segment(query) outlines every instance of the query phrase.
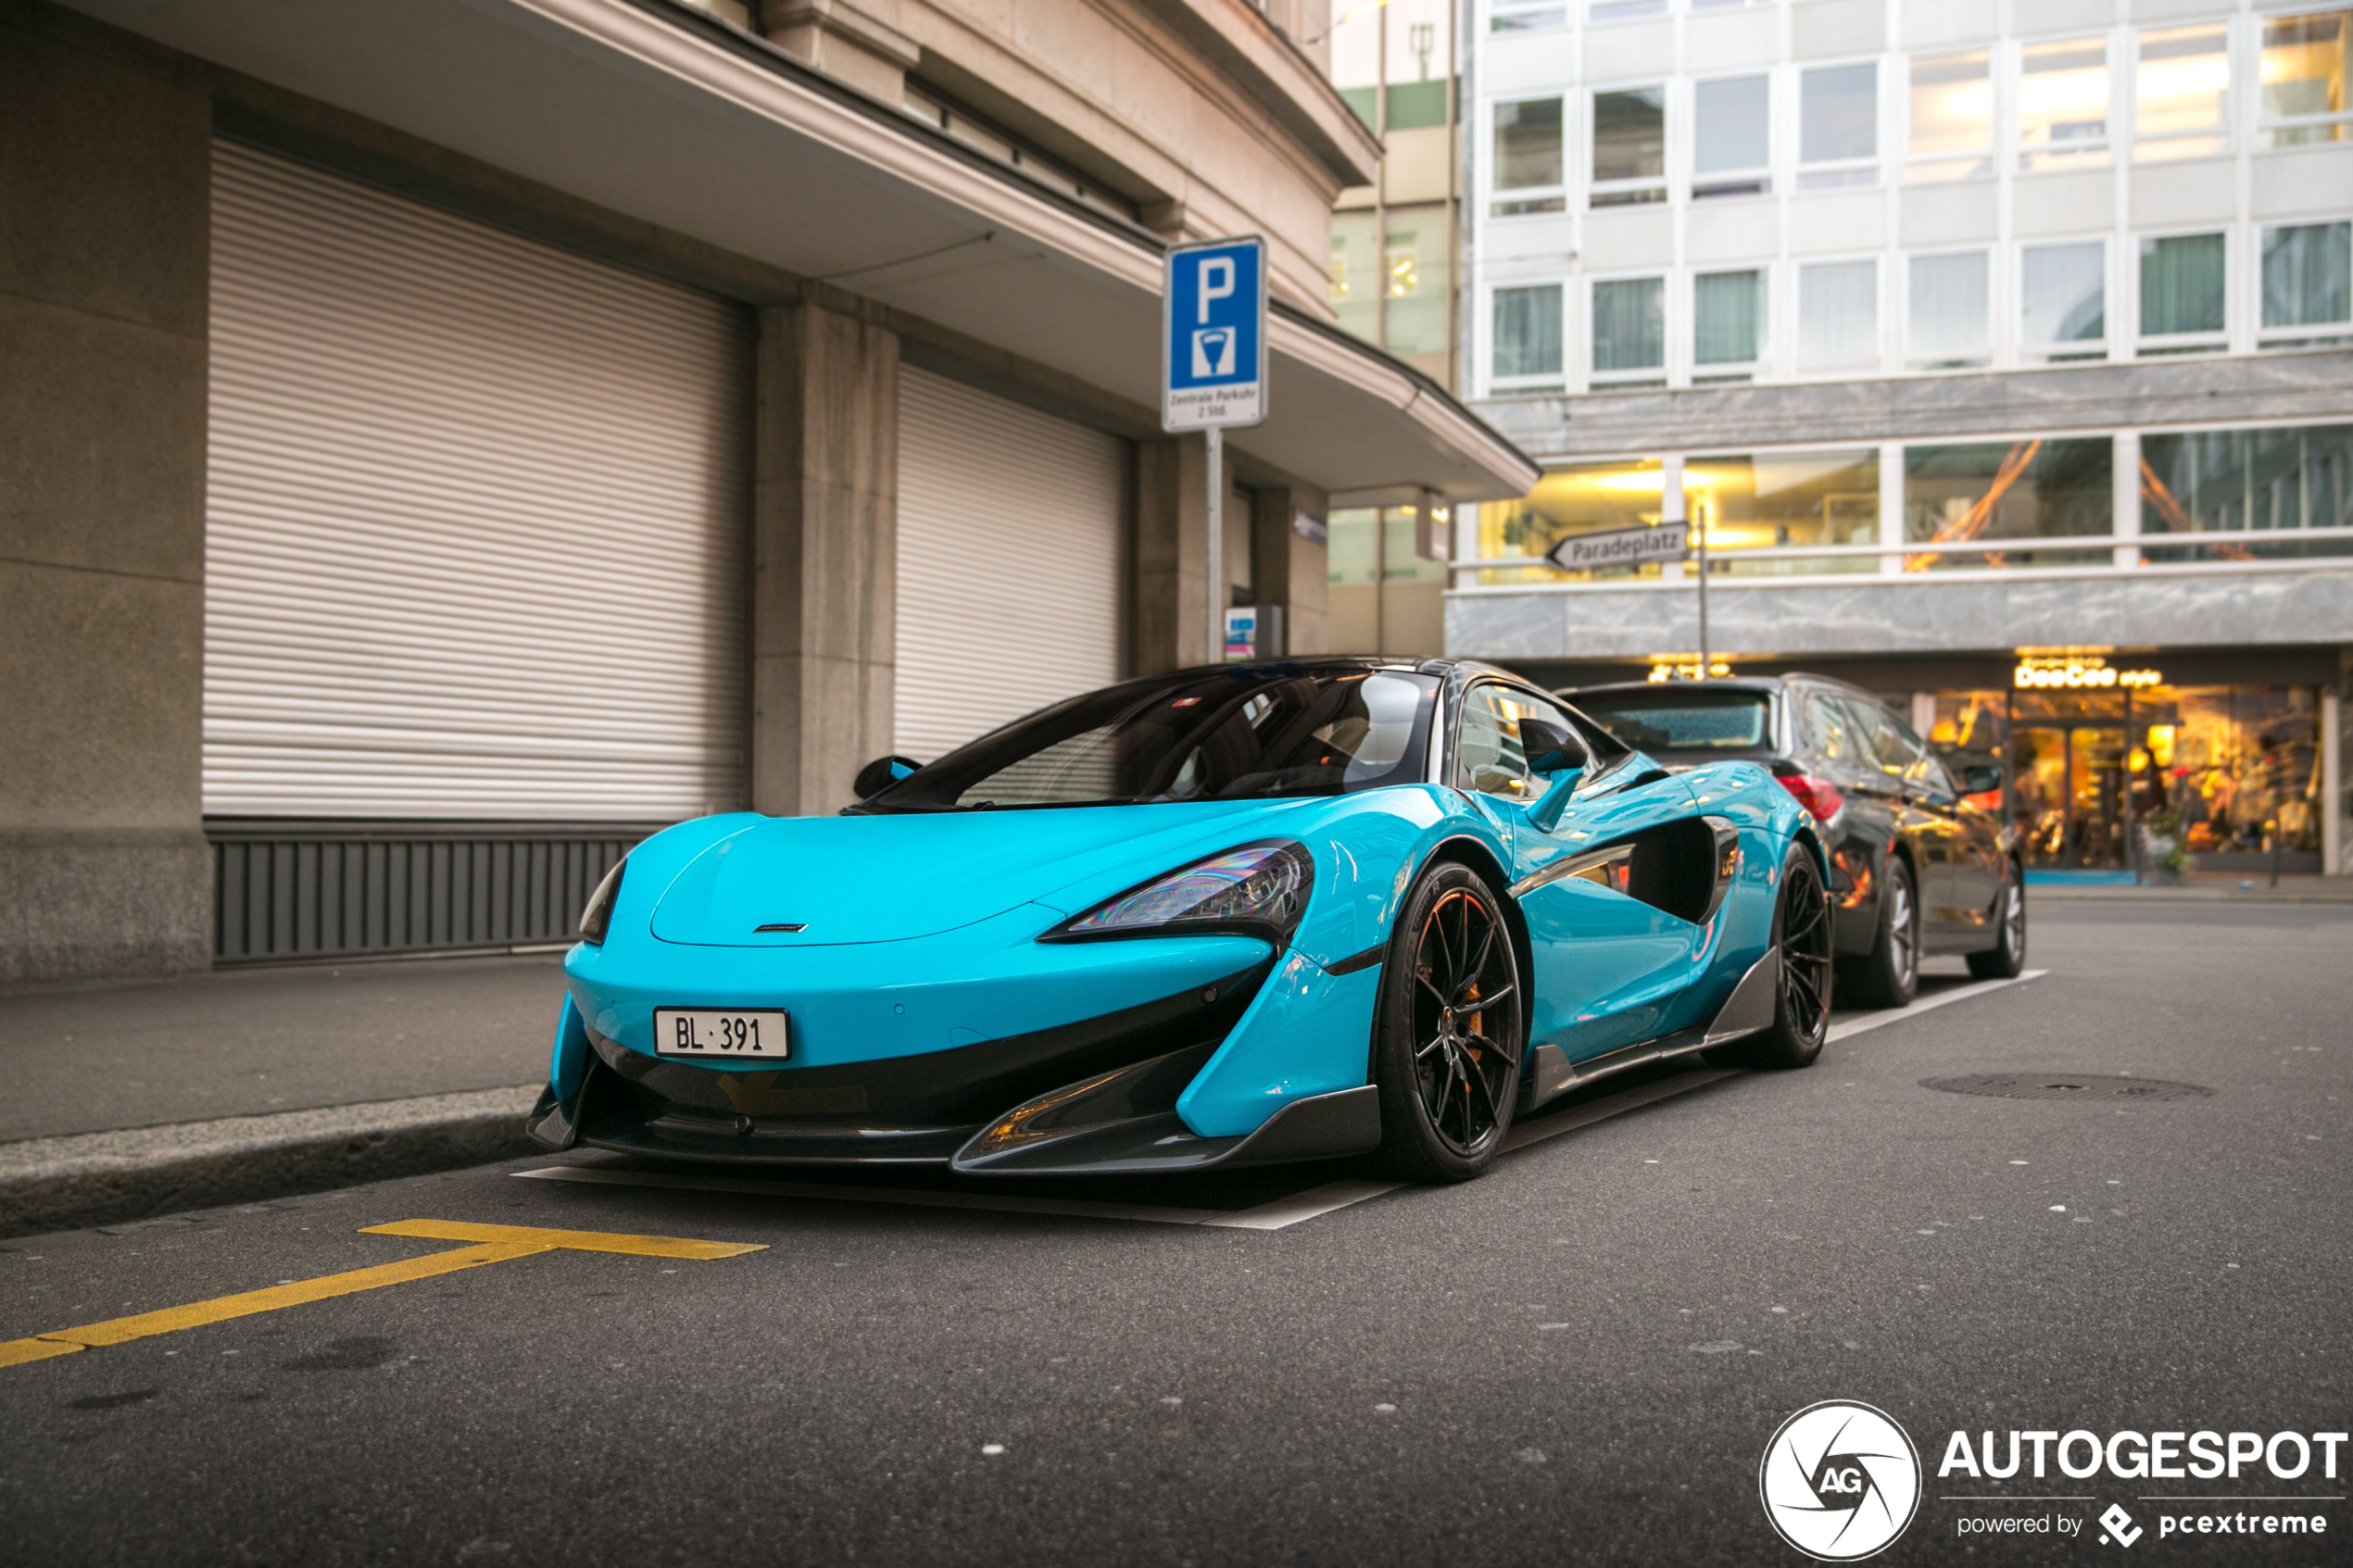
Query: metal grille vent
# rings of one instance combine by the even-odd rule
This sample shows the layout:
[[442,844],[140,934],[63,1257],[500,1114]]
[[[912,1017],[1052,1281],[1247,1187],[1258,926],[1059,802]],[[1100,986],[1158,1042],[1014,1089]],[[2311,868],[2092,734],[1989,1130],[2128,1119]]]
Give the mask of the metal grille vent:
[[2175,1100],[2207,1098],[2214,1092],[2208,1087],[2185,1083],[2113,1075],[2056,1072],[1980,1074],[1922,1080],[1922,1086],[1941,1091],[1984,1097],[2032,1099]]

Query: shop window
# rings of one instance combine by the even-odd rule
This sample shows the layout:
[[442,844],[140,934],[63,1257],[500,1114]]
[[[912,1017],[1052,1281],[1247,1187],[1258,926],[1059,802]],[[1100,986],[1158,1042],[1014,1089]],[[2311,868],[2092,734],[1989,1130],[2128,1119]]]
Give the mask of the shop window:
[[1769,78],[1762,74],[1694,83],[1692,199],[1770,194]]
[[1909,263],[1909,356],[1915,365],[1931,370],[1983,366],[1989,359],[1989,256],[1983,251],[1911,257]]
[[2234,539],[2231,535],[2353,528],[2353,424],[2252,430],[2145,433],[2141,439],[2141,532],[2145,541],[2158,536],[2204,541],[2189,547],[2144,544],[2141,558],[2149,562],[2271,559],[2353,555],[2353,540]]
[[1561,284],[1551,284],[1495,289],[1493,295],[1492,373],[1498,391],[1548,380],[1557,386],[1562,371],[1563,327]]
[[1765,272],[1756,270],[1696,274],[1693,280],[1693,302],[1695,383],[1703,384],[1749,380],[1767,354],[1766,325],[1768,319]]
[[2310,687],[2158,687],[2135,696],[2132,763],[2136,809],[2143,820],[2161,812],[2180,834],[2182,846],[2214,870],[2256,869],[2267,861],[2275,839],[2291,870],[2316,870],[2321,842],[2318,791],[2319,706]]
[[1656,203],[1665,201],[1666,144],[1665,87],[1648,86],[1592,94],[1591,206],[1600,207]]
[[1906,178],[1915,183],[1991,176],[1993,172],[1993,94],[1988,50],[1917,57],[1910,63],[1909,134]]
[[1800,367],[1810,370],[1874,368],[1880,359],[1877,319],[1877,262],[1867,260],[1806,264],[1800,269],[1798,348]]
[[[1663,516],[1663,466],[1658,458],[1644,458],[1616,462],[1577,465],[1547,470],[1529,495],[1516,501],[1480,505],[1478,523],[1480,558],[1520,558],[1538,563],[1559,539],[1577,533],[1659,523]],[[1662,574],[1660,565],[1654,563],[1564,575],[1547,567],[1483,569],[1478,575],[1481,583],[1655,580]]]
[[1445,354],[1451,345],[1449,308],[1452,250],[1450,223],[1446,208],[1437,206],[1415,208],[1390,208],[1380,284],[1385,294],[1384,347],[1400,355]]
[[1802,191],[1877,183],[1877,65],[1869,63],[1809,69],[1802,72],[1800,98],[1800,169],[1796,182]]
[[2260,257],[2262,340],[2267,346],[2312,346],[2347,341],[2345,329],[2353,320],[2353,223],[2338,222],[2265,229],[2262,233]]
[[1596,281],[1592,286],[1592,362],[1594,387],[1663,384],[1659,374],[1665,358],[1664,279],[1650,278]]
[[2215,21],[2184,27],[2144,30],[2139,36],[2135,105],[2136,161],[2146,162],[2219,155],[2228,150],[2228,95],[2230,67],[2227,22]]
[[1737,576],[1804,576],[1877,572],[1878,559],[1869,555],[1748,559],[1755,551],[1830,546],[1875,546],[1879,541],[1879,465],[1876,448],[1864,448],[1687,458],[1684,466],[1683,493],[1687,517],[1704,532],[1712,573]]
[[2056,361],[2106,358],[2106,246],[2103,241],[2026,247],[2021,257],[2022,344],[2028,353]]
[[2093,37],[2027,44],[2021,50],[2019,104],[2020,169],[2031,171],[2105,166],[2108,159],[2108,80],[2106,39]]
[[2183,352],[2223,347],[2227,293],[2225,235],[2219,233],[2144,237],[2140,242],[2140,330],[2143,354]]
[[2259,106],[2263,144],[2277,148],[2345,141],[2348,116],[2346,85],[2348,37],[2353,35],[2353,10],[2336,9],[2305,14],[2270,17],[2263,19]]
[[1902,558],[1906,571],[1972,571],[1987,568],[2107,564],[2109,551],[2035,547],[2043,541],[2108,536],[2113,533],[2113,439],[2101,437],[1907,446],[1905,453],[1905,538],[1907,543],[1959,546],[1999,544],[1999,548],[1923,551]]

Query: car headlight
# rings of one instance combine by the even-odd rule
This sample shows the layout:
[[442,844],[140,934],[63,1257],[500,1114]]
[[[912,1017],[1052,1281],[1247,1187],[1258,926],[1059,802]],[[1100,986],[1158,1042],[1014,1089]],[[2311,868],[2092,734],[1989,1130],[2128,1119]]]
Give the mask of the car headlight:
[[591,945],[601,945],[605,940],[626,866],[625,857],[607,872],[591,895],[579,922],[578,932],[581,938]]
[[1077,940],[1209,933],[1246,934],[1266,937],[1279,948],[1287,943],[1302,918],[1314,879],[1314,862],[1304,847],[1293,842],[1277,841],[1240,846],[1171,872],[1110,899],[1049,931],[1040,940]]

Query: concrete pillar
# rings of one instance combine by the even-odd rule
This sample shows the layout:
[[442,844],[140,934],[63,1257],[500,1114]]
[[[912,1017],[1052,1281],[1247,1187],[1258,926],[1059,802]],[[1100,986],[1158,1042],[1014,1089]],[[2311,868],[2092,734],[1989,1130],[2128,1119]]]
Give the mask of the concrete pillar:
[[774,815],[825,815],[852,802],[851,782],[860,766],[893,749],[896,613],[897,335],[846,316],[807,305],[765,308],[760,319],[752,617],[752,797],[754,809]]
[[1329,503],[1324,492],[1284,486],[1265,486],[1253,492],[1253,579],[1257,602],[1283,607],[1283,654],[1320,653],[1327,650],[1328,576],[1327,540],[1311,536],[1321,532]]
[[1200,435],[1142,441],[1137,445],[1136,527],[1134,560],[1131,669],[1139,676],[1210,663],[1213,655],[1206,646],[1206,506],[1204,441]]
[[0,983],[174,973],[209,965],[211,866],[200,822],[210,103],[202,95],[76,46],[41,8],[0,11]]

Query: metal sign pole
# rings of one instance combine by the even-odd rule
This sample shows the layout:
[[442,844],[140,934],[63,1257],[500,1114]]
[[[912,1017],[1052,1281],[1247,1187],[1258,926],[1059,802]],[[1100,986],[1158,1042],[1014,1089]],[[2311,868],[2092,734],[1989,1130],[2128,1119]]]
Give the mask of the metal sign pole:
[[1214,425],[1203,431],[1206,470],[1206,514],[1205,589],[1208,644],[1205,662],[1215,664],[1225,662],[1225,599],[1222,561],[1222,428]]
[[1698,577],[1698,601],[1699,680],[1709,679],[1710,666],[1707,607],[1707,561],[1704,524],[1693,527]]

